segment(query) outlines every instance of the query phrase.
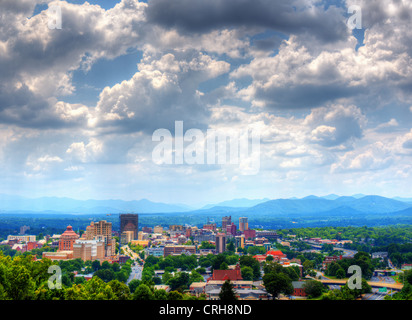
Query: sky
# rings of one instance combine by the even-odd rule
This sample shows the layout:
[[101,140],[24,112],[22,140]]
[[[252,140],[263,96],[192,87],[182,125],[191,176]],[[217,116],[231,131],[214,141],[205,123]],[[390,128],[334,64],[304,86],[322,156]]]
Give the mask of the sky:
[[[386,196],[412,197],[412,31],[410,27],[412,2],[383,0],[299,0],[285,1],[263,0],[162,0],[83,1],[1,0],[0,9],[0,193],[30,197],[55,196],[79,199],[101,199],[148,200],[197,206],[237,198],[270,199],[330,194],[349,195],[360,193]],[[179,139],[175,127],[177,121],[183,121],[183,133],[193,128],[206,137],[210,131],[238,134],[247,137],[252,131],[260,133],[259,151],[238,158],[238,163],[161,163],[154,161],[153,150],[166,143],[153,140],[156,130],[169,130],[174,144]],[[361,29],[352,29],[348,23],[354,13],[347,10],[354,5],[361,9]],[[194,138],[183,143],[185,150],[191,145],[201,151],[205,140]],[[61,28],[50,28],[50,22],[56,18],[55,6],[61,9]],[[164,154],[176,154],[168,146]],[[247,169],[258,164],[256,173]]]

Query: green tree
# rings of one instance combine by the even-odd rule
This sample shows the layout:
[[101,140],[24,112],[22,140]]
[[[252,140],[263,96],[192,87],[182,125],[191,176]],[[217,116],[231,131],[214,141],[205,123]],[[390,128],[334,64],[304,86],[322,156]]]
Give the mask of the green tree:
[[115,273],[110,269],[100,269],[94,273],[93,277],[98,277],[104,281],[104,282],[108,282],[115,279]]
[[251,256],[241,256],[239,262],[240,260],[240,266],[241,268],[247,266],[252,268],[253,270],[253,278],[254,280],[258,280],[261,276],[260,268],[260,264],[256,259]]
[[148,286],[144,284],[139,284],[141,285],[137,288],[133,294],[132,299],[135,300],[153,300],[154,297],[152,292]]
[[233,242],[229,242],[227,245],[227,250],[230,251],[234,252],[235,250],[235,246]]
[[130,296],[130,291],[129,287],[125,284],[117,280],[113,280],[108,283],[108,284],[111,288],[113,292],[116,297],[116,300],[129,300],[131,295]]
[[336,272],[336,278],[341,279],[345,278],[346,277],[346,273],[344,269],[343,268],[339,268]]
[[141,283],[141,281],[140,280],[134,279],[130,281],[128,285],[129,289],[131,293],[134,293],[138,286],[139,287]]
[[226,262],[222,262],[222,264],[220,266],[219,270],[228,270],[228,264]]
[[169,272],[167,271],[166,270],[162,276],[162,282],[163,284],[167,284],[169,280],[173,278],[173,275]]
[[174,291],[170,291],[167,296],[167,300],[183,300],[183,296],[180,292],[173,290]]
[[238,300],[232,284],[231,284],[230,280],[226,280],[222,286],[219,295],[220,300],[225,301],[233,301]]
[[263,277],[263,282],[266,289],[273,297],[273,299],[276,299],[280,293],[287,294],[292,294],[293,292],[293,288],[291,279],[285,274],[280,272],[279,273],[273,272],[272,273],[266,274]]
[[166,290],[162,289],[158,289],[160,290],[155,290],[154,293],[154,299],[157,300],[167,300],[167,294]]
[[193,283],[194,282],[204,282],[204,280],[203,276],[196,271],[197,270],[192,270],[190,275],[189,278],[189,285]]
[[243,280],[252,281],[253,279],[253,269],[250,267],[246,266],[242,268],[241,269],[241,273]]
[[308,293],[309,298],[315,298],[321,296],[325,289],[322,283],[318,281],[314,280],[309,280],[311,281],[306,281],[304,285],[303,286],[306,293],[307,295]]
[[94,272],[95,271],[96,271],[100,269],[101,267],[100,261],[99,260],[95,260],[92,262],[92,266],[91,266]]
[[120,271],[120,265],[117,263],[113,263],[111,267],[112,267],[112,269],[115,273]]
[[31,299],[34,294],[35,287],[35,283],[26,267],[22,265],[17,265],[13,264],[8,271],[6,286],[7,294],[12,300],[26,300]]
[[190,277],[188,273],[184,272],[178,272],[173,278],[168,281],[168,285],[169,285],[172,291],[175,290],[182,291],[187,289],[189,285]]

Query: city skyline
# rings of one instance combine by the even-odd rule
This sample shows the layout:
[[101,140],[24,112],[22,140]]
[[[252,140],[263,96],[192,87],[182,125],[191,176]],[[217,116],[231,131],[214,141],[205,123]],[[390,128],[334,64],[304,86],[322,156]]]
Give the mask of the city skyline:
[[[1,1],[0,10],[7,13],[0,25],[0,64],[2,72],[0,76],[0,161],[2,165],[0,193],[30,197],[57,196],[83,200],[94,199],[150,200],[155,202],[178,203],[195,206],[235,199],[272,199],[334,194],[349,196],[358,193],[391,197],[410,197],[412,142],[412,70],[412,35],[407,17],[412,14],[412,5],[401,2],[383,1],[294,1],[288,4],[278,1],[216,1],[212,4],[186,0],[174,0],[173,7],[167,0],[134,1],[38,1]],[[154,131],[165,128],[174,136],[175,123],[182,121],[184,133],[193,128],[206,137],[207,130],[245,133],[252,128],[260,131],[260,151],[234,164],[157,164],[153,159],[153,150],[159,143],[153,140]],[[362,22],[359,30],[350,25],[353,4],[357,6]],[[243,169],[258,161],[260,171],[250,174]],[[61,11],[61,27],[52,23]],[[48,3],[59,10],[49,10]]]

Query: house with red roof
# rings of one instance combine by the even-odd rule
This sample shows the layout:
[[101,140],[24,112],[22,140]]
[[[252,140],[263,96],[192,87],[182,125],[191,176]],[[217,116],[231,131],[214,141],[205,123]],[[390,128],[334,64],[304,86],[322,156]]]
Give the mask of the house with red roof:
[[208,280],[219,280],[223,281],[227,280],[234,281],[243,280],[241,273],[240,265],[238,263],[235,268],[230,270],[215,270],[214,269],[212,277]]

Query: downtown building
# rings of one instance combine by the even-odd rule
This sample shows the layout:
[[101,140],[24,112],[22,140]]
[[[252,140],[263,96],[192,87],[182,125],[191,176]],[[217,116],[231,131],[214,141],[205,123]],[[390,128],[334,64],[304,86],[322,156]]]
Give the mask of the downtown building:
[[226,249],[226,234],[222,233],[218,233],[216,236],[216,242],[215,240],[216,249],[216,253],[223,253]]
[[169,255],[179,255],[184,254],[191,255],[196,254],[196,246],[192,245],[168,245],[164,247],[164,257],[166,257]]
[[232,224],[231,217],[232,216],[226,216],[222,218],[222,230],[224,230],[225,231],[227,227],[227,226]]
[[73,245],[73,259],[81,259],[85,261],[103,260],[105,257],[105,245],[104,241],[96,240],[77,240]]
[[115,240],[112,236],[112,223],[104,220],[100,220],[102,221],[94,222],[92,221],[90,225],[86,227],[86,231],[85,232],[80,240],[85,240],[90,241],[94,240],[104,243],[104,256],[109,257],[115,255],[115,249],[116,247]]
[[249,229],[248,224],[248,218],[246,217],[240,217],[239,220],[239,231],[244,232],[244,231]]
[[120,214],[120,234],[121,234],[126,231],[132,231],[133,233],[133,240],[136,240],[138,236],[138,214]]

